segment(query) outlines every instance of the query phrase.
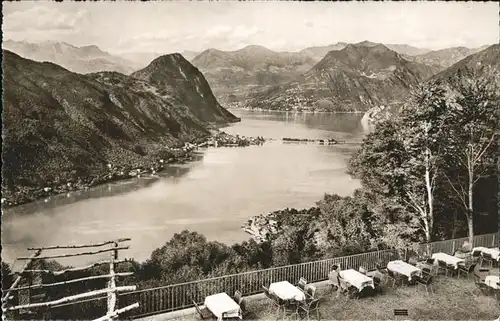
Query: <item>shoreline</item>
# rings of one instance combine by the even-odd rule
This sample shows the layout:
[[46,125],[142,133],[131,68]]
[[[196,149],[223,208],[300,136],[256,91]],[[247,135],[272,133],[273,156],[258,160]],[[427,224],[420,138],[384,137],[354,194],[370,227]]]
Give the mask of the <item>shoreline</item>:
[[367,112],[365,111],[336,111],[318,110],[314,110],[314,111],[306,109],[300,110],[290,110],[268,109],[256,108],[240,107],[228,107],[228,110],[241,110],[250,111],[277,112],[288,113],[286,112],[305,113],[316,113],[321,114],[319,113],[330,114],[364,114]]
[[144,156],[144,164],[139,166],[118,166],[114,167],[109,163],[107,170],[103,168],[102,172],[84,177],[75,177],[76,182],[68,182],[56,184],[52,182],[48,182],[42,186],[35,186],[31,187],[23,186],[22,190],[16,191],[8,190],[6,196],[2,190],[1,209],[8,209],[27,204],[47,197],[59,195],[70,192],[85,191],[97,186],[109,183],[121,181],[144,175],[160,173],[169,165],[182,164],[193,160],[193,152],[199,148],[220,147],[246,147],[254,145],[262,145],[265,141],[263,137],[248,137],[228,134],[223,131],[218,131],[202,142],[197,144],[187,143],[181,148],[168,148],[174,154],[166,159],[160,159],[154,160]]

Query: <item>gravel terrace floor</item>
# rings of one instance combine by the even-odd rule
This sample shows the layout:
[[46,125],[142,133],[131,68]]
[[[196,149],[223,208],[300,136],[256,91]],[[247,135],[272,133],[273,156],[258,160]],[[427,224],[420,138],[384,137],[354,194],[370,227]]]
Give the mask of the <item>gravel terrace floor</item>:
[[[448,276],[440,276],[433,281],[434,294],[427,294],[423,286],[396,286],[393,290],[390,286],[385,288],[383,294],[372,297],[359,299],[350,299],[341,294],[337,299],[335,293],[326,286],[318,287],[316,296],[323,297],[320,308],[320,320],[395,320],[399,317],[394,316],[393,309],[407,309],[409,316],[402,319],[439,320],[496,320],[500,315],[500,302],[494,297],[487,297],[478,290],[474,283],[473,277],[471,274],[469,280],[463,277],[459,278]],[[248,308],[253,315],[245,320],[272,320],[281,319],[268,299],[248,301]],[[201,320],[196,314],[172,320]],[[282,320],[296,320],[295,316],[288,316]],[[493,269],[490,274],[498,275],[498,269]],[[316,313],[311,313],[311,320],[317,319]],[[153,320],[162,320],[162,316],[155,316]]]

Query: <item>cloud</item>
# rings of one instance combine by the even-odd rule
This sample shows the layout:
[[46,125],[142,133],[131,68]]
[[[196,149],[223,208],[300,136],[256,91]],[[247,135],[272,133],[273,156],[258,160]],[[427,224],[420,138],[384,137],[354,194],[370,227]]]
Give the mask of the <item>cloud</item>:
[[23,11],[17,11],[7,15],[4,18],[3,30],[6,31],[16,32],[31,31],[63,31],[79,30],[82,22],[86,21],[87,15],[87,10],[81,10],[74,12],[65,13],[56,8],[43,6],[36,6]]

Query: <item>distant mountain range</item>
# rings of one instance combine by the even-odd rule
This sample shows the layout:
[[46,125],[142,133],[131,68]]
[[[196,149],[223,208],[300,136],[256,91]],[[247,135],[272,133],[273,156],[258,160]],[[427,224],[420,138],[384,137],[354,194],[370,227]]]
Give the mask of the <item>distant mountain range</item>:
[[[446,69],[432,76],[428,81],[439,81],[450,84],[449,80],[453,77],[460,77],[461,73],[472,71],[479,77],[484,76],[486,72],[491,73],[488,75],[496,75],[496,81],[500,81],[500,45],[496,44],[487,47],[481,51],[467,56]],[[363,126],[366,128],[372,128],[372,125],[378,121],[386,119],[399,112],[402,105],[393,105],[391,106],[377,106],[373,107],[366,112],[362,120]]]
[[316,62],[312,57],[302,53],[280,52],[276,52],[261,46],[248,46],[240,50],[234,51],[222,51],[214,49],[205,50],[193,59],[191,62],[203,72],[217,97],[226,103],[232,100],[245,99],[248,92],[250,92],[254,89],[260,90],[269,86],[285,83],[294,80],[303,73],[310,69]]
[[[273,87],[295,81],[299,81],[303,75],[330,52],[343,50],[349,44],[340,42],[332,45],[306,48],[298,52],[276,52],[261,46],[249,46],[236,51],[223,51],[215,49],[207,49],[192,59],[192,63],[204,73],[216,96],[225,104],[233,104],[240,105],[249,98],[265,91],[274,90]],[[385,47],[397,53],[408,62],[429,65],[434,72],[441,71],[469,54],[479,51],[483,48],[469,49],[460,47],[434,51],[402,44],[384,44]],[[364,41],[355,45],[366,47],[374,47],[381,44],[368,41]]]
[[431,77],[437,70],[426,65],[406,60],[403,56],[381,44],[376,44],[363,42],[358,44],[350,44],[341,50],[331,51],[308,71],[298,80],[282,85],[276,86],[253,95],[245,105],[251,108],[263,108],[287,110],[292,109],[311,108],[335,111],[364,111],[375,105],[385,105],[400,102],[413,86]]
[[7,40],[2,43],[2,48],[13,52],[25,58],[41,62],[48,61],[59,65],[71,71],[82,74],[87,73],[103,71],[116,71],[124,74],[128,74],[144,66],[121,57],[110,54],[93,45],[78,47],[62,42],[52,42],[32,43]]
[[179,54],[164,55],[156,59],[145,68],[128,76],[115,72],[102,72],[83,75],[69,71],[56,64],[25,59],[9,51],[3,50],[3,100],[2,197],[34,188],[75,181],[82,178],[108,174],[107,164],[129,168],[133,166],[147,166],[157,159],[170,156],[168,147],[181,146],[187,141],[194,141],[208,136],[212,124],[233,122],[239,120],[218,103],[203,75]]
[[468,56],[481,51],[487,48],[489,46],[481,46],[483,47],[476,48],[456,47],[439,50],[431,51],[423,54],[415,55],[406,58],[417,62],[432,66],[438,69],[443,70],[458,62]]

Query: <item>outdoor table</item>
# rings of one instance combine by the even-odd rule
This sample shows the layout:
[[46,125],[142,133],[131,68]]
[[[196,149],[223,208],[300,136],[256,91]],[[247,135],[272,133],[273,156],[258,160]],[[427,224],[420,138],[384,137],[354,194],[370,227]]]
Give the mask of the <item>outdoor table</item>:
[[439,252],[441,253],[434,253],[431,257],[437,261],[445,262],[446,264],[453,265],[455,269],[458,269],[458,265],[465,262],[465,260],[445,253]]
[[396,260],[388,263],[387,268],[388,270],[407,276],[409,281],[411,281],[412,277],[416,275],[420,275],[422,271],[421,269],[416,267],[401,260]]
[[486,277],[484,283],[488,285],[490,287],[494,289],[500,289],[500,286],[497,284],[500,283],[500,278],[499,276],[489,275],[487,276]]
[[237,317],[242,318],[241,313],[240,307],[230,296],[225,293],[220,293],[212,295],[206,297],[204,303],[207,308],[216,316],[218,320],[222,320],[223,315],[224,313],[224,317],[232,318]]
[[349,270],[344,270],[340,271],[340,277],[350,284],[354,286],[360,291],[364,288],[368,286],[374,288],[374,286],[373,279],[353,269],[347,269]]
[[491,255],[494,260],[499,261],[500,261],[500,250],[497,248],[496,248],[476,247],[474,248],[473,248],[472,252],[479,251],[483,253],[486,253]]
[[305,299],[305,294],[298,288],[291,284],[287,281],[280,281],[282,282],[277,282],[270,284],[269,289],[269,291],[275,294],[280,298],[284,300],[289,300],[304,301]]

